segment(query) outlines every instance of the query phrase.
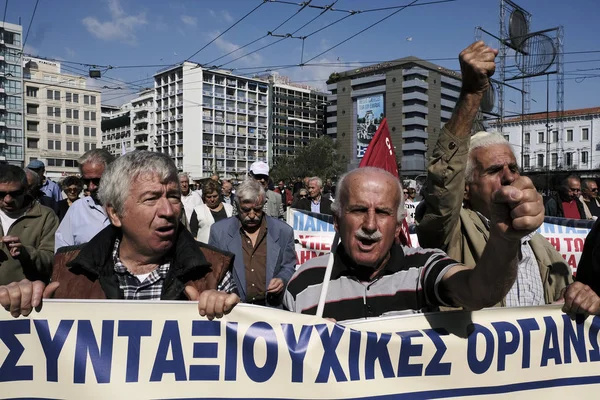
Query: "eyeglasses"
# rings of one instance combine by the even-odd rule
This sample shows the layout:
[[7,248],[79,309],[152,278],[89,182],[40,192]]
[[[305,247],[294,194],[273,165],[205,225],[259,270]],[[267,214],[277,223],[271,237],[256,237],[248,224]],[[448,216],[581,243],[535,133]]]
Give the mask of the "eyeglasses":
[[595,189],[591,189],[592,192],[598,192],[598,188],[593,188]]
[[570,188],[568,189],[574,192],[579,192],[582,190],[579,188]]
[[408,195],[408,192],[406,191],[403,192],[404,195]]
[[12,199],[20,196],[24,194],[24,189],[20,189],[20,190],[8,192],[6,191],[0,191],[0,199],[4,199],[7,195],[10,195]]
[[82,190],[76,187],[69,187],[65,189],[65,192],[71,192],[76,193],[81,191]]
[[305,198],[308,196],[306,195],[299,195],[299,198]]
[[254,177],[254,179],[259,181],[262,180],[267,181],[269,180],[269,176],[268,175],[256,174],[252,176]]
[[96,186],[99,186],[101,178],[83,178],[81,179],[83,183],[89,187],[90,183],[92,183]]
[[220,196],[217,194],[213,194],[215,195],[205,195],[205,198],[210,199],[217,198]]

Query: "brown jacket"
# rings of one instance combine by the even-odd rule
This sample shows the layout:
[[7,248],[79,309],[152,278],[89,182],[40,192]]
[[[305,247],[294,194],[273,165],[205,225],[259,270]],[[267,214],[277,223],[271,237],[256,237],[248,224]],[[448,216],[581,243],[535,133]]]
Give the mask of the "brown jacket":
[[[123,299],[123,294],[119,286],[118,278],[114,270],[114,265],[112,255],[115,239],[121,235],[120,230],[111,225],[105,228],[86,244],[60,248],[56,253],[52,280],[61,283],[53,297],[63,299]],[[196,241],[188,231],[181,226],[174,247],[169,255],[170,267],[163,284],[161,300],[186,300],[184,289],[187,285],[192,285],[200,292],[209,289],[215,289],[232,265],[233,255]]]

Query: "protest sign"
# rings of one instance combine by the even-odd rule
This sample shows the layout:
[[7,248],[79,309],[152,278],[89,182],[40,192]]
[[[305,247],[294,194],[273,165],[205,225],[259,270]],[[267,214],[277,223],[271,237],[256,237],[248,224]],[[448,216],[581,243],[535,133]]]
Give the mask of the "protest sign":
[[302,264],[311,258],[326,254],[331,251],[331,246],[335,236],[335,230],[333,224],[333,217],[329,215],[309,212],[307,211],[288,208],[286,218],[287,222],[294,230],[295,247],[298,266]]
[[0,313],[0,393],[3,398],[130,398],[349,399],[436,398],[501,394],[528,398],[588,395],[600,389],[600,316],[574,322],[556,306],[426,314],[378,318],[339,325],[315,317],[249,305],[239,305],[222,320],[210,321],[198,316],[197,305],[192,302],[130,301],[73,301],[55,300],[46,302],[39,313],[15,319],[7,312]]
[[544,222],[537,232],[542,234],[556,249],[566,261],[575,274],[582,253],[585,240],[595,221],[589,220],[582,220],[551,217],[545,217]]

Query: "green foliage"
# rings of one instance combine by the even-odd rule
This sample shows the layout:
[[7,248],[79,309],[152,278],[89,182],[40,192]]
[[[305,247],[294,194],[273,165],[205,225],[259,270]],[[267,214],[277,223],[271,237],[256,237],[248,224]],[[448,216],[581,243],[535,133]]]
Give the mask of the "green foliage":
[[307,146],[303,147],[297,147],[295,153],[295,157],[287,156],[281,156],[274,159],[274,165],[272,169],[271,174],[275,181],[282,179],[288,182],[294,177],[317,176],[324,180],[331,178],[336,178],[344,172],[346,167],[345,162],[337,153],[333,140],[327,136],[323,136],[311,140]]

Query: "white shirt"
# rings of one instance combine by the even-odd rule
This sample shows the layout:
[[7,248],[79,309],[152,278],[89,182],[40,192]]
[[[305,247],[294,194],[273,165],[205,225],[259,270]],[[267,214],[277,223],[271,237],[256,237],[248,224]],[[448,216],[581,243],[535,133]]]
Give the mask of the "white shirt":
[[7,235],[11,226],[12,226],[17,219],[21,217],[24,213],[22,213],[13,218],[7,215],[4,211],[0,209],[0,221],[4,235]]
[[203,204],[201,196],[197,191],[190,190],[188,195],[182,195],[182,201],[186,215],[187,222],[190,223],[191,217],[195,207],[199,205]]

